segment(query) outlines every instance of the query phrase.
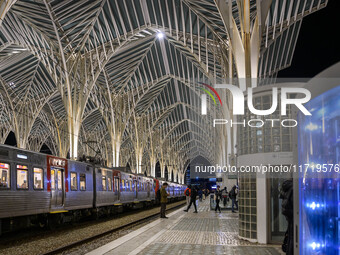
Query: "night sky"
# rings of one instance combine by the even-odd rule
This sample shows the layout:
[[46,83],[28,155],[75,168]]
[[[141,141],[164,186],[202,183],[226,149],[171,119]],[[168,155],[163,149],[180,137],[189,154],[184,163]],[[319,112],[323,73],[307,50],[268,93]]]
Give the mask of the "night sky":
[[278,77],[299,77],[308,78],[313,77],[330,66],[340,61],[340,38],[339,34],[340,28],[340,0],[329,0],[327,7],[320,10],[304,18],[302,24],[299,35],[291,66],[290,67],[279,72]]
[[[291,66],[288,68],[279,72],[278,77],[297,77],[308,78],[313,77],[330,66],[340,61],[340,38],[339,34],[340,22],[340,0],[329,0],[327,7],[304,18],[302,24],[292,62]],[[9,145],[16,146],[15,134],[11,132],[5,143]],[[50,151],[46,145],[44,145],[41,151],[42,152],[50,154]]]

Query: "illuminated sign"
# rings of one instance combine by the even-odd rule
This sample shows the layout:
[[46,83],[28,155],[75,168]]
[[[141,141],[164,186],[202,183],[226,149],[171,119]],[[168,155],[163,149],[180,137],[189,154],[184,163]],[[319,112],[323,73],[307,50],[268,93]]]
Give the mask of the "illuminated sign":
[[61,159],[54,158],[50,158],[50,165],[61,167],[65,167],[66,163],[66,161]]
[[17,158],[23,159],[27,159],[28,157],[25,155],[21,154],[17,154]]

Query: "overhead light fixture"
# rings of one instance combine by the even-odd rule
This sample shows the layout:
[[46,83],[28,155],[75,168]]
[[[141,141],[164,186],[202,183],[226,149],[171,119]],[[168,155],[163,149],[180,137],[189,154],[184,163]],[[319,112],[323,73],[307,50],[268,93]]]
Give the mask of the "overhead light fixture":
[[165,37],[163,36],[165,36],[163,32],[158,32],[157,35],[158,39],[161,39]]

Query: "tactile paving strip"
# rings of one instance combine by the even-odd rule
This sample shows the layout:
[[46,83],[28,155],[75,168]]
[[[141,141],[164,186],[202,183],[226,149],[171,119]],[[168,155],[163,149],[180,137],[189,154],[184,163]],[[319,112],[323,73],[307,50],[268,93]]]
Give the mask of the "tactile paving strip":
[[170,230],[165,232],[162,236],[158,238],[155,242],[160,243],[182,243],[193,244],[216,245],[226,245],[231,246],[248,245],[252,245],[251,243],[238,239],[238,233],[234,233],[230,232],[229,233],[221,232],[202,232],[186,231]]
[[220,218],[218,219],[219,223],[220,231],[223,232],[238,232],[239,230],[238,224],[238,220],[229,218]]
[[270,247],[265,247],[247,246],[249,247],[241,246],[217,246],[209,245],[187,244],[174,244],[158,243],[154,243],[138,254],[141,255],[150,255],[167,254],[176,255],[174,254],[181,255],[207,255],[205,254],[221,255],[278,255],[282,254],[276,248]]
[[196,244],[200,243],[200,240],[202,236],[202,233],[198,233],[193,231],[182,231],[170,230],[168,231],[167,231],[161,236],[156,240],[156,242],[165,243],[179,243]]
[[215,232],[220,231],[219,219],[207,218],[184,218],[179,221],[179,223],[172,229],[174,230],[193,231],[210,231]]

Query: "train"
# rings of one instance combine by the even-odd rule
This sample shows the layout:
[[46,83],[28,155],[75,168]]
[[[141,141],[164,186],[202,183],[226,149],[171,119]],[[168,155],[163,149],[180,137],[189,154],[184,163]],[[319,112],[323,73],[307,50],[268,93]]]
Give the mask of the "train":
[[[41,226],[61,224],[65,222],[74,221],[86,216],[98,217],[115,213],[125,207],[140,207],[155,204],[157,191],[165,180],[129,173],[122,167],[113,168],[105,167],[92,163],[76,161],[21,149],[5,145],[0,145],[0,234],[18,228],[24,227],[23,225],[37,224]],[[168,182],[169,201],[183,199],[185,186],[177,183]]]

